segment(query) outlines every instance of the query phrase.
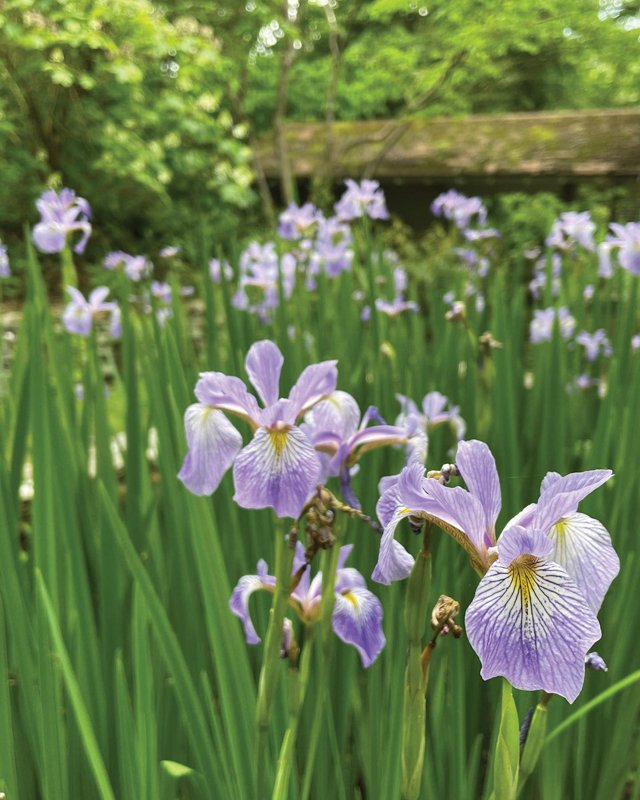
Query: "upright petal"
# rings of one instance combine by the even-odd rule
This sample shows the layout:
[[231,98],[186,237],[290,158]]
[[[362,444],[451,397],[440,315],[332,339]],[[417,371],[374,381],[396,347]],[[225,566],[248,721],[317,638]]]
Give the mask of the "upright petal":
[[331,360],[307,366],[300,375],[289,395],[292,412],[296,418],[310,408],[320,400],[335,391],[337,380],[336,360]]
[[461,441],[457,448],[456,463],[470,492],[478,498],[484,510],[486,523],[485,528],[495,542],[495,524],[501,508],[501,495],[499,479],[493,455],[486,444],[477,440]]
[[358,586],[336,594],[335,603],[332,618],[333,629],[337,636],[346,643],[354,645],[357,649],[364,667],[370,666],[382,650],[386,642],[382,627],[382,605],[376,596],[365,588]]
[[246,575],[240,578],[232,593],[229,602],[230,610],[241,619],[244,628],[246,643],[251,644],[258,644],[261,640],[255,630],[249,611],[249,598],[255,591],[269,588],[275,586],[275,578],[267,574],[267,565],[262,559],[258,564],[258,575]]
[[306,436],[299,428],[293,427],[286,429],[269,429],[262,427],[257,429],[250,444],[243,449],[235,460],[233,469],[235,489],[234,499],[241,506],[247,508],[259,508],[272,507],[278,516],[297,518],[316,486],[322,466],[317,454]]
[[338,436],[341,441],[347,439],[356,432],[360,418],[360,409],[354,398],[346,392],[336,390],[313,406],[305,416],[305,421],[313,430],[315,436],[319,436],[323,433],[330,433]]
[[560,519],[574,513],[577,509],[580,501],[597,488],[606,482],[613,474],[611,470],[590,470],[566,475],[552,480],[549,486],[549,478],[545,479],[546,483],[538,501],[533,525],[540,530],[546,531]]
[[215,407],[241,417],[253,425],[257,425],[260,414],[260,409],[254,397],[248,392],[244,383],[238,377],[228,376],[219,372],[202,372],[195,388],[195,395],[202,404]]
[[620,570],[620,561],[612,545],[609,533],[602,523],[582,513],[574,513],[558,521],[547,534],[555,546],[552,559],[563,567],[574,581],[594,612],[598,612],[608,588]]
[[178,477],[191,492],[197,495],[210,495],[217,488],[224,474],[231,465],[242,447],[242,438],[240,434],[226,418],[222,412],[205,405],[198,403],[189,406],[185,413],[184,422],[188,451]]
[[466,613],[465,621],[468,640],[482,662],[481,675],[485,680],[500,675],[508,679],[514,687],[525,690],[540,690],[561,695],[572,703],[581,690],[584,679],[586,653],[601,634],[598,621],[575,584],[562,567],[556,563],[523,553],[507,566],[500,561],[494,563],[480,582],[474,598]]
[[250,348],[245,359],[245,368],[251,382],[257,391],[265,406],[269,406],[277,401],[279,396],[279,385],[280,375],[284,359],[279,349],[275,343],[269,340],[263,340],[254,343]]

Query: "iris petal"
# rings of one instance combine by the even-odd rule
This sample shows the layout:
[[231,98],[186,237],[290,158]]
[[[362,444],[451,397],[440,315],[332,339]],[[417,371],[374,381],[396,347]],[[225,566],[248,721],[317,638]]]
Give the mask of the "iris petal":
[[594,612],[598,611],[610,585],[619,572],[620,561],[612,545],[609,533],[602,523],[582,513],[576,513],[562,519],[551,528],[548,534],[555,547],[552,559],[562,566],[573,579]]
[[272,507],[278,516],[297,518],[317,485],[321,470],[320,459],[306,436],[299,428],[293,427],[286,429],[272,430],[262,427],[255,432],[253,440],[240,453],[235,460],[233,467],[235,491],[234,500],[243,508],[259,508]]
[[240,434],[226,418],[222,412],[197,402],[188,407],[185,413],[184,422],[188,451],[178,477],[191,492],[197,495],[209,495],[217,488],[223,476],[242,447],[242,438]]
[[364,667],[370,666],[382,650],[386,642],[382,627],[382,607],[377,597],[365,588],[357,586],[336,595],[332,621],[334,631],[339,638],[346,643],[354,645],[357,649]]
[[284,359],[277,345],[269,340],[263,340],[254,343],[250,348],[245,359],[245,368],[251,382],[256,389],[265,406],[271,405],[277,401],[279,396],[279,380]]
[[525,690],[542,690],[560,695],[573,702],[582,688],[585,670],[584,661],[586,654],[601,634],[597,619],[574,582],[562,567],[556,563],[523,554],[507,566],[499,561],[494,563],[480,582],[474,598],[466,613],[466,630],[470,643],[482,662],[481,676],[485,679],[503,675],[517,688]]

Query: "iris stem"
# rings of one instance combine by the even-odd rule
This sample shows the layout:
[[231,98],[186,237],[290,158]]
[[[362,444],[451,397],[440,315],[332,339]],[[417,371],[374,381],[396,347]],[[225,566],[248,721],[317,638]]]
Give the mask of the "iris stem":
[[78,287],[78,281],[77,274],[73,260],[72,253],[68,245],[66,245],[61,252],[61,259],[63,291],[63,296],[66,296],[66,287],[69,286],[76,288]]
[[307,627],[307,633],[302,650],[299,668],[291,668],[289,679],[289,716],[288,727],[282,743],[278,760],[276,776],[272,798],[276,800],[285,800],[288,796],[291,771],[295,757],[295,750],[300,716],[304,701],[309,678],[314,637],[315,625]]
[[405,605],[405,623],[408,635],[408,644],[405,677],[404,710],[404,721],[402,743],[402,797],[406,800],[415,800],[419,797],[423,771],[426,740],[426,693],[428,681],[430,653],[423,659],[422,641],[424,634],[431,579],[431,559],[430,548],[431,526],[428,522],[425,527],[423,546],[416,560],[408,581]]
[[294,550],[288,546],[283,532],[282,521],[278,518],[276,526],[275,561],[276,587],[274,591],[259,680],[256,710],[257,734],[257,773],[258,797],[265,797],[269,795],[270,778],[268,766],[269,746],[269,736],[273,707],[281,666],[280,651],[282,639],[284,618],[290,591],[292,566]]
[[323,727],[329,683],[329,666],[332,662],[333,650],[335,640],[332,627],[332,615],[335,602],[335,591],[336,575],[341,545],[344,539],[344,518],[340,515],[336,515],[333,531],[336,539],[331,550],[323,552],[322,565],[322,592],[319,622],[320,630],[318,635],[320,639],[316,648],[316,667],[320,666],[314,678],[314,690],[315,704],[312,716],[313,721],[307,751],[301,798],[306,798],[309,794],[315,759]]

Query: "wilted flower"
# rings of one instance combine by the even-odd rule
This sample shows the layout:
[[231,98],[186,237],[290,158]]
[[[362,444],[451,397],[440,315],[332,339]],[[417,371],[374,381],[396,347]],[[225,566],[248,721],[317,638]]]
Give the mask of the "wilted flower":
[[[211,494],[218,486],[224,474],[232,464],[235,489],[234,500],[243,508],[258,508],[272,507],[278,515],[297,518],[317,485],[322,469],[320,458],[307,436],[296,423],[298,419],[316,403],[335,390],[337,375],[335,361],[325,361],[305,368],[287,398],[279,398],[279,381],[283,358],[277,346],[271,341],[263,340],[253,344],[247,353],[245,369],[265,407],[261,409],[240,379],[217,372],[202,372],[194,391],[199,402],[186,409],[184,421],[188,452],[178,476],[189,490],[198,495]],[[241,435],[229,422],[223,412],[238,416],[250,425],[254,432],[252,441],[243,448]]]
[[[335,592],[335,602],[332,617],[332,624],[335,634],[344,642],[357,648],[363,667],[370,666],[385,646],[385,638],[382,629],[382,607],[377,597],[367,589],[363,576],[356,569],[343,566],[352,549],[352,544],[341,547],[336,575]],[[304,625],[311,625],[317,620],[320,607],[322,587],[322,576],[320,572],[311,580],[306,565],[304,549],[298,542],[293,564],[293,575],[300,574],[300,579],[290,596],[289,602]],[[229,603],[231,611],[242,620],[247,643],[256,644],[261,641],[252,622],[248,606],[251,593],[260,590],[273,591],[277,580],[267,572],[268,568],[265,560],[259,560],[256,575],[243,575],[234,589]]]
[[91,210],[87,201],[81,197],[77,197],[74,191],[64,187],[59,194],[52,190],[45,191],[36,202],[36,207],[42,217],[33,229],[32,236],[35,245],[42,253],[58,253],[64,249],[68,235],[78,230],[82,235],[74,247],[76,253],[83,253],[92,230],[90,222],[91,216]]
[[159,251],[159,256],[163,258],[169,258],[174,257],[180,253],[180,247],[176,246],[166,246]]
[[87,300],[79,290],[71,286],[66,286],[67,292],[71,295],[71,300],[64,309],[62,319],[63,324],[67,331],[84,336],[88,336],[91,330],[93,320],[96,315],[102,312],[111,312],[117,306],[113,301],[105,302],[109,292],[108,287],[98,287],[92,291]]
[[364,180],[359,184],[350,178],[345,181],[347,189],[335,206],[336,215],[340,220],[347,221],[366,216],[372,219],[380,219],[385,220],[389,218],[389,214],[386,205],[384,194],[378,181],[372,180]]

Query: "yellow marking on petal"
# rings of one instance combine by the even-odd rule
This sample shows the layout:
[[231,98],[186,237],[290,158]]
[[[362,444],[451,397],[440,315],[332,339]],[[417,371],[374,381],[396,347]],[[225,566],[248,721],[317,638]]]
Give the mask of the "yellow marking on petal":
[[539,559],[531,555],[526,554],[518,557],[509,565],[508,572],[513,585],[521,596],[524,607],[528,608],[530,601],[531,593],[535,583]]
[[358,608],[358,603],[357,599],[353,593],[349,591],[342,593],[342,596],[351,603],[354,607],[354,608]]
[[279,458],[287,443],[288,431],[286,430],[270,430],[269,435],[271,443],[277,457]]

